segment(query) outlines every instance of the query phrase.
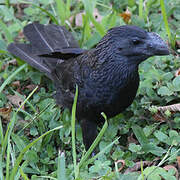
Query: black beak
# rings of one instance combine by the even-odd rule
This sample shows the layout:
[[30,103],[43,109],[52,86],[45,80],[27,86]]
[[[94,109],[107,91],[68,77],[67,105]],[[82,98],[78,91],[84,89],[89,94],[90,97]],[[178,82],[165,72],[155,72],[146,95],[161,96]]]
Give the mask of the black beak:
[[148,35],[149,35],[148,42],[148,47],[150,50],[153,56],[154,55],[160,55],[158,56],[165,55],[169,55],[170,52],[169,51],[168,45],[163,41],[159,35],[155,33],[149,32]]

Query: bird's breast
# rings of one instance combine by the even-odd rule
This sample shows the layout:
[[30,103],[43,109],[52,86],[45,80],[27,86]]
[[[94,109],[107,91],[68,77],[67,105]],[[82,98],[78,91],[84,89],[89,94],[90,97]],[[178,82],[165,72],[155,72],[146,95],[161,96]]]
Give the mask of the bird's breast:
[[107,117],[112,117],[126,109],[132,102],[136,94],[139,84],[139,76],[137,71],[132,71],[128,73],[128,71],[120,71],[119,73],[117,68],[116,71],[111,68],[110,71],[104,70],[102,70],[98,72],[96,71],[92,72],[86,80],[83,87],[80,92],[80,102],[83,102],[84,107],[85,111],[87,109],[94,110],[95,113],[99,113],[104,112],[109,116]]

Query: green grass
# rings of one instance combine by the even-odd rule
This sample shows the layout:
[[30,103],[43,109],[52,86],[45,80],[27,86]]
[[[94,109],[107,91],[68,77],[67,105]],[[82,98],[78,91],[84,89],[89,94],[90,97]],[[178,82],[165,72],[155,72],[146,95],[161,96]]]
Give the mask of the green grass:
[[[178,103],[180,98],[179,77],[174,76],[175,72],[180,66],[178,54],[179,48],[176,43],[179,38],[179,32],[180,26],[178,22],[178,0],[170,1],[156,0],[152,1],[134,0],[107,1],[95,1],[85,0],[78,2],[74,0],[62,1],[38,1],[31,3],[24,1],[19,1],[20,4],[24,2],[24,8],[19,11],[16,4],[11,1],[5,1],[5,3],[0,5],[1,11],[0,30],[0,83],[0,108],[6,107],[11,103],[13,107],[10,118],[11,119],[7,120],[0,116],[0,179],[4,180],[19,179],[52,179],[65,180],[74,179],[78,180],[91,179],[101,179],[140,180],[153,178],[155,180],[161,176],[167,180],[176,178],[174,170],[164,171],[163,166],[178,164],[176,159],[180,154],[180,112],[166,113],[158,113],[155,107],[168,105]],[[80,127],[75,117],[76,113],[76,105],[78,98],[78,86],[76,89],[76,94],[71,114],[68,110],[61,111],[52,97],[53,91],[53,84],[43,74],[34,70],[18,59],[18,66],[7,63],[14,58],[7,52],[6,48],[8,44],[18,37],[19,42],[25,40],[20,36],[23,27],[31,21],[38,21],[43,24],[52,23],[66,26],[71,31],[80,44],[81,48],[91,48],[99,41],[109,28],[126,24],[119,14],[128,7],[132,14],[130,24],[139,26],[145,29],[159,33],[164,40],[168,41],[173,54],[165,57],[154,57],[141,64],[139,71],[141,81],[139,90],[136,98],[131,106],[123,113],[118,115],[111,120],[107,119],[106,115],[101,113],[105,120],[104,126],[100,127],[98,136],[88,151],[85,151],[82,141],[82,135]],[[19,108],[8,99],[8,95],[15,95],[19,96],[24,101]],[[82,27],[77,27],[74,21],[70,20],[70,17],[74,17],[81,12],[86,12],[82,17]],[[129,168],[134,166],[136,162],[141,162],[139,169],[140,173],[137,172],[123,173]],[[103,18],[99,23],[93,14],[96,7]],[[143,167],[143,161],[155,161],[158,159],[155,166]],[[118,172],[118,160],[124,160],[125,166],[122,171]],[[20,85],[18,87],[13,85],[13,81],[19,81]],[[91,155],[95,148],[98,152],[93,158]],[[36,87],[33,91],[28,85]],[[160,123],[161,119],[165,123]],[[25,105],[25,109],[21,108]]]

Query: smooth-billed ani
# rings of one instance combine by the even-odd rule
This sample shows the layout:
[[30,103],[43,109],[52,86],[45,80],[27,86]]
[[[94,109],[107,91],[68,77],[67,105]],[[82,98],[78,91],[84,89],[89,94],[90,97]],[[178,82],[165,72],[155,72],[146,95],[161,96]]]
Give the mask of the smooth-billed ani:
[[71,109],[75,93],[75,88],[77,83],[79,92],[77,106],[77,118],[80,122],[83,134],[83,141],[87,150],[97,136],[97,124],[102,121],[101,112],[103,112],[110,118],[122,112],[134,101],[139,84],[139,80],[138,67],[141,62],[152,56],[159,55],[168,55],[169,51],[166,44],[156,33],[148,32],[138,27],[128,25],[112,28],[107,33],[93,49],[87,50],[81,49],[71,33],[66,30],[65,27],[54,25],[42,25],[38,23],[34,23],[27,25],[24,29],[24,34],[31,44],[19,44],[13,43],[8,46],[8,51],[25,61],[29,64],[47,75],[54,83],[56,90],[55,98],[57,103],[63,107]]

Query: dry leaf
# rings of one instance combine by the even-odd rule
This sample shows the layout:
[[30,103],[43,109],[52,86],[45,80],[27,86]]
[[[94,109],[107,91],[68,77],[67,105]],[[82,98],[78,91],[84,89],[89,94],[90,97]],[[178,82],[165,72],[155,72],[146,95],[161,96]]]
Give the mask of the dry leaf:
[[162,115],[162,113],[158,111],[157,113],[153,115],[154,120],[161,122],[166,122],[166,117]]
[[120,172],[125,166],[125,160],[119,160],[114,163],[117,165],[120,163],[122,164],[120,168],[118,168],[118,172]]
[[143,168],[147,166],[149,166],[153,164],[153,161],[144,161],[140,162],[136,162],[134,166],[130,168],[129,168],[125,171],[125,175],[126,174],[130,172],[136,172],[141,169],[141,162],[143,164]]
[[16,87],[20,87],[20,81],[15,81],[11,83],[12,85],[12,86]]
[[128,138],[128,144],[133,143],[137,144],[139,142],[133,137],[133,133],[131,133],[131,134]]
[[[73,17],[73,16],[70,17],[70,21],[72,24],[73,20],[74,18],[75,20],[75,24],[78,28],[79,27],[83,25],[83,18],[82,18],[85,13],[86,12],[82,12],[77,14]],[[95,8],[93,12],[93,16],[97,22],[101,22],[103,17],[100,15],[97,8]],[[90,24],[91,28],[93,25],[91,22]]]
[[12,111],[12,106],[11,106],[4,108],[0,108],[0,116],[3,116],[1,117],[9,122],[10,120],[10,115]]
[[93,12],[93,16],[97,22],[101,22],[103,17],[100,15],[97,8],[95,8]]
[[[16,94],[14,95],[8,95],[7,98],[12,104],[18,107],[22,104],[24,100],[22,98]],[[21,108],[24,109],[24,106]]]
[[175,73],[175,77],[180,76],[180,67]]
[[86,14],[84,13],[78,13],[75,17],[75,24],[77,27],[82,26],[83,22],[82,23],[82,18],[83,14]]
[[177,161],[178,167],[180,170],[180,156],[177,156]]
[[121,13],[120,15],[123,19],[126,24],[128,24],[131,18],[131,13],[128,9],[128,7],[125,12]]
[[176,48],[179,49],[180,49],[180,41],[178,40],[176,40]]
[[17,62],[16,59],[14,59],[7,62],[7,63],[2,66],[1,70],[3,71],[8,67],[6,66],[12,65],[17,66]]
[[162,168],[168,171],[171,169],[174,169],[176,173],[175,175],[178,180],[178,178],[179,174],[177,169],[172,165],[167,165]]
[[179,104],[175,104],[166,106],[157,107],[157,108],[159,111],[163,111],[170,110],[168,111],[178,112],[176,111],[180,112],[180,103],[177,103]]
[[34,84],[30,84],[30,85],[25,86],[25,88],[30,90],[31,91],[32,91],[38,86]]
[[15,41],[17,41],[21,40],[25,38],[23,31],[21,31],[17,34],[19,35],[15,38]]

